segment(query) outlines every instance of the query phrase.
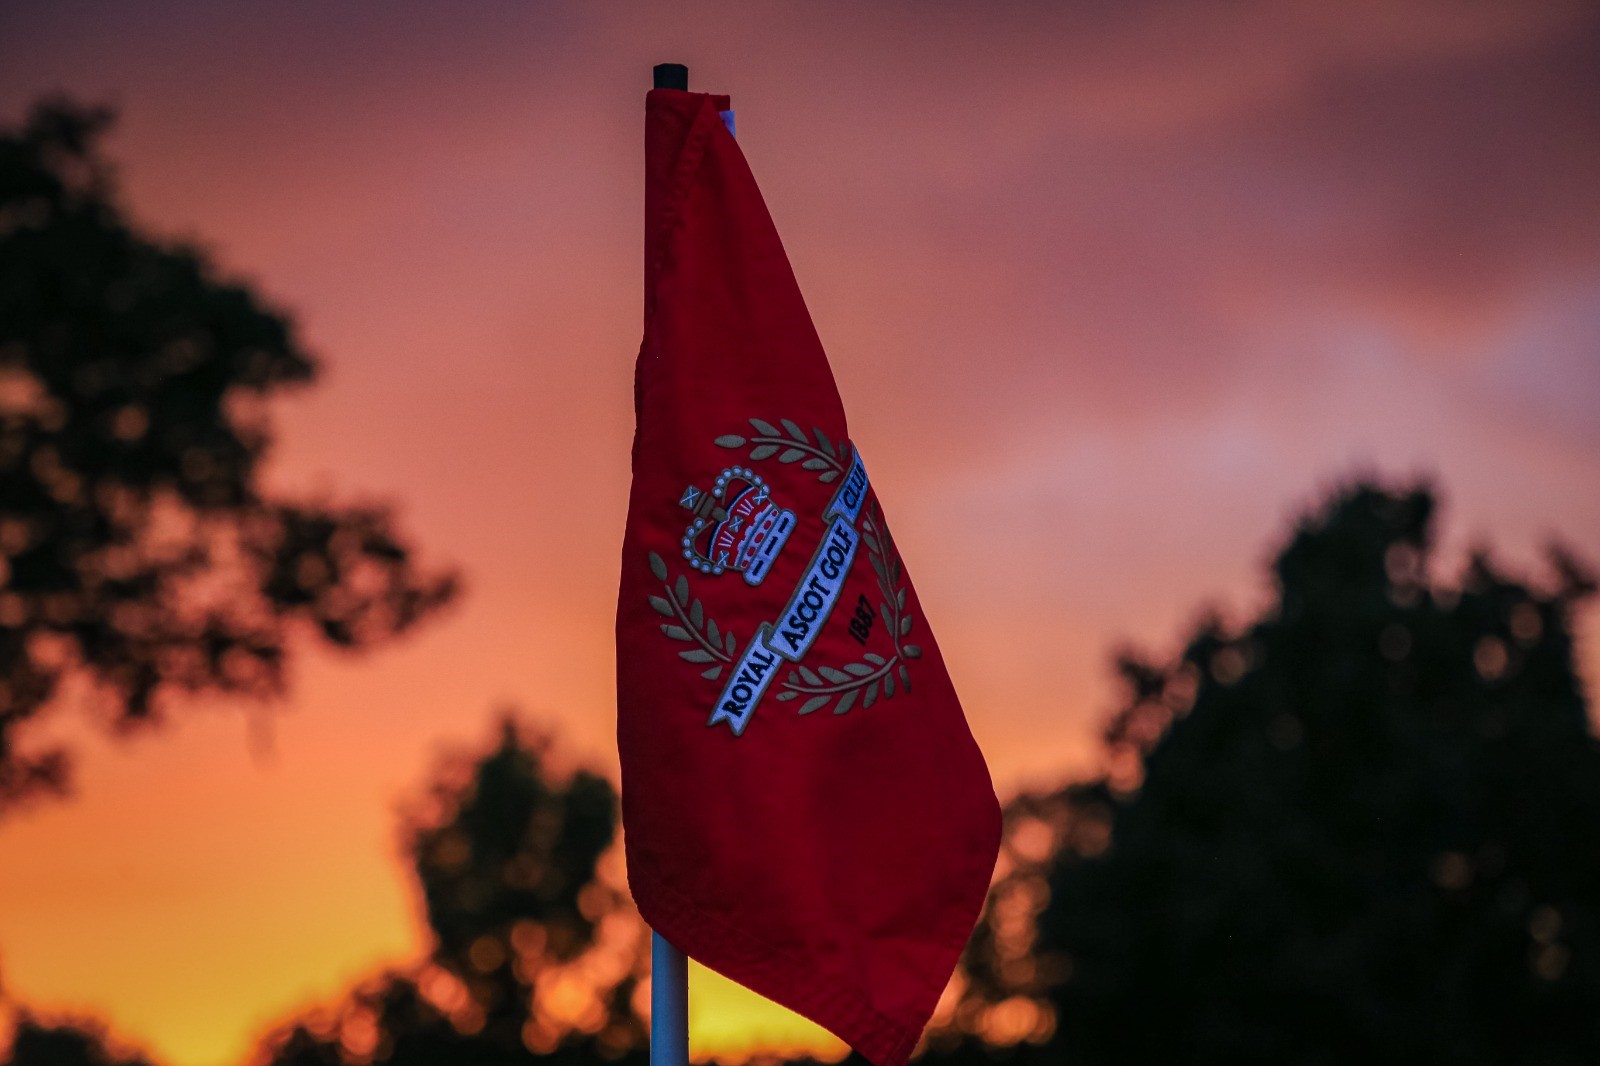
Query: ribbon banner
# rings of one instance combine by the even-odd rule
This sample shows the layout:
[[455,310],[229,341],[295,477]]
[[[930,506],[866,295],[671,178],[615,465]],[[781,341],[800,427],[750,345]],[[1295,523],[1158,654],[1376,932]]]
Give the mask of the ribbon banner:
[[831,523],[777,622],[764,624],[742,654],[710,717],[708,725],[727,724],[736,736],[741,736],[775,675],[779,659],[797,663],[804,657],[839,600],[861,538],[854,527],[870,485],[861,457],[856,453],[846,477],[824,513],[823,521]]

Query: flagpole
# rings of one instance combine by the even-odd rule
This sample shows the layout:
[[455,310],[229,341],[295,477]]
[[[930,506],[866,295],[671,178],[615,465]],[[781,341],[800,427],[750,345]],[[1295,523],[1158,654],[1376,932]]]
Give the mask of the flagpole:
[[657,89],[673,89],[686,91],[688,86],[688,71],[685,65],[673,63],[657,64],[653,69],[653,87]]
[[652,932],[651,1030],[650,1039],[650,1066],[688,1066],[687,1006],[687,961],[685,955],[657,933]]
[[[688,1066],[687,999],[687,960],[685,954],[652,930],[650,1066]],[[653,67],[653,88],[688,90],[688,70],[683,64],[663,63]]]

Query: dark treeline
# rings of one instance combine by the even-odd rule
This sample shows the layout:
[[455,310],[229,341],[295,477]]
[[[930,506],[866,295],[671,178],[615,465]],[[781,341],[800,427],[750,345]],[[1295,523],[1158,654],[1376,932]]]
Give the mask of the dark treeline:
[[264,1041],[258,1061],[283,1066],[377,1060],[402,1066],[436,1063],[488,1064],[533,1062],[570,1063],[637,1059],[647,1043],[636,1005],[640,982],[648,973],[647,940],[624,892],[600,875],[599,863],[614,844],[618,820],[617,797],[608,780],[583,771],[558,780],[545,769],[545,738],[524,735],[508,718],[491,753],[475,762],[456,760],[441,770],[403,829],[434,941],[431,957],[410,971],[384,973],[354,990],[343,1002],[284,1026]]
[[[1479,553],[1460,574],[1437,574],[1433,493],[1360,481],[1338,491],[1300,521],[1270,566],[1275,596],[1255,619],[1203,619],[1169,660],[1124,655],[1117,664],[1127,697],[1104,728],[1104,775],[1010,801],[996,886],[957,977],[957,994],[921,1049],[927,1066],[996,1062],[1105,1066],[1436,1062],[1541,1066],[1600,1062],[1600,753],[1574,660],[1574,614],[1595,583],[1571,556],[1552,550],[1548,577],[1529,580]],[[191,252],[136,235],[116,210],[96,140],[104,115],[60,105],[0,138],[0,729],[0,806],[64,787],[64,755],[27,749],[23,730],[74,672],[95,683],[126,721],[151,717],[167,691],[274,691],[297,628],[344,647],[366,648],[423,619],[451,595],[450,578],[421,572],[383,512],[263,499],[254,472],[270,435],[236,403],[309,378],[313,368],[281,317]],[[602,776],[550,771],[549,740],[505,718],[485,752],[444,761],[402,818],[401,836],[433,939],[428,957],[361,982],[336,1002],[283,1024],[260,1041],[252,1066],[643,1063],[647,938],[616,873],[616,792]],[[150,1066],[91,1021],[41,1017],[13,1002],[9,1066]],[[156,509],[175,506],[192,518],[196,536],[176,547],[148,536]],[[181,592],[206,576],[239,593],[196,612]]]
[[1575,1063],[1600,1061],[1600,755],[1573,656],[1573,610],[1595,583],[1568,555],[1554,550],[1545,588],[1515,579],[1479,553],[1456,582],[1439,583],[1430,570],[1435,498],[1422,488],[1395,493],[1362,483],[1339,493],[1303,522],[1272,565],[1278,596],[1260,617],[1236,628],[1207,620],[1171,662],[1121,661],[1129,699],[1106,728],[1107,777],[1011,803],[1006,864],[968,957],[970,1017],[1003,1010],[1032,1025],[1018,1058],[1091,1064],[1202,1063]]

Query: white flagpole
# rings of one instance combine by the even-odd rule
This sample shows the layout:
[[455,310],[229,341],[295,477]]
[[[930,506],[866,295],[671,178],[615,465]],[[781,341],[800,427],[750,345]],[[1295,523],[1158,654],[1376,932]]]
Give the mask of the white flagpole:
[[685,955],[658,934],[652,932],[652,947],[650,1066],[688,1066],[687,999],[687,961]]
[[[686,955],[652,930],[651,982],[650,1066],[688,1066],[687,1000],[688,996]],[[688,69],[680,64],[658,64],[653,69],[653,88],[688,90]]]

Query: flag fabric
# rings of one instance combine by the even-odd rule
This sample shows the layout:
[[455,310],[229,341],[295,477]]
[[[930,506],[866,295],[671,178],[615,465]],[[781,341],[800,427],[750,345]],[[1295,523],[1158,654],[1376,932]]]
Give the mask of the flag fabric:
[[832,374],[756,182],[724,118],[728,97],[655,89],[646,105],[646,324],[635,379],[636,431],[617,620],[618,726],[628,878],[640,912],[653,929],[695,960],[829,1028],[878,1066],[901,1066],[913,1051],[981,911],[999,845],[1000,808],[863,459],[853,444]]

